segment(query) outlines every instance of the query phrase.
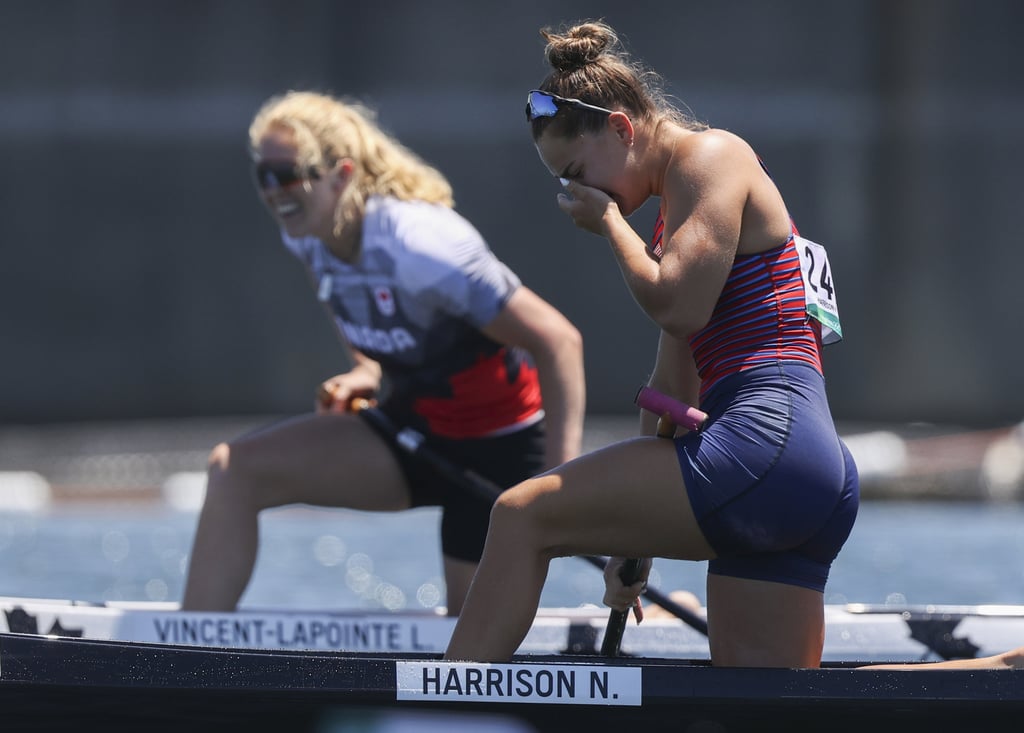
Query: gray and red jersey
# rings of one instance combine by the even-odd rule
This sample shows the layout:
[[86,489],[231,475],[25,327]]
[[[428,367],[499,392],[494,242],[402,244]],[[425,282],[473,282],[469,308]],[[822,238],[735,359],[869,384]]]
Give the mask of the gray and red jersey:
[[351,346],[380,363],[391,392],[387,404],[435,434],[452,438],[470,438],[491,435],[536,422],[543,414],[537,371],[524,350],[505,346],[485,336],[480,329],[495,318],[521,283],[518,277],[494,255],[479,232],[462,215],[445,206],[373,196],[367,202],[362,227],[361,253],[357,262],[349,264],[333,256],[322,241],[314,237],[292,238],[282,232],[283,243],[306,265],[322,302],[326,303]]

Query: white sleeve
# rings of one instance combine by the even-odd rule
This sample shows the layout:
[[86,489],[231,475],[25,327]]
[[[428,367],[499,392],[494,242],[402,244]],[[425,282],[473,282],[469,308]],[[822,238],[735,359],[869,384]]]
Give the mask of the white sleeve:
[[480,327],[492,321],[521,283],[517,275],[495,256],[479,233],[463,219],[453,214],[459,220],[455,225],[449,220],[444,227],[420,227],[408,240],[407,256],[399,261],[396,276],[400,285],[440,310]]

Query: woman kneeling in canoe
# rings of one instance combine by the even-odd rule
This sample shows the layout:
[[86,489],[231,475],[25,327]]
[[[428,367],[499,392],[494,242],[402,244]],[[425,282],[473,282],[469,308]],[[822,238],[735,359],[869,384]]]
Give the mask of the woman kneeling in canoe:
[[[526,113],[541,162],[564,187],[557,204],[578,226],[607,240],[633,298],[661,330],[650,387],[687,403],[698,401],[709,417],[700,431],[677,434],[670,440],[644,436],[609,446],[526,481],[504,493],[494,507],[483,556],[445,656],[451,660],[502,661],[514,654],[534,618],[550,560],[563,555],[612,554],[605,603],[622,612],[639,594],[643,582],[623,587],[615,571],[625,557],[708,560],[707,604],[711,662],[724,666],[819,667],[824,639],[824,590],[830,567],[854,525],[859,499],[858,469],[832,423],[822,370],[821,349],[841,335],[834,286],[825,248],[800,236],[780,193],[752,148],[735,134],[702,125],[672,108],[651,81],[655,77],[629,60],[608,25],[590,21],[560,34],[544,30],[552,72],[528,97]],[[653,196],[661,201],[649,246],[626,220]],[[645,415],[644,433],[654,436],[654,415]]]
[[[500,660],[514,653],[534,616],[550,559],[561,555],[596,554],[638,558],[660,557],[708,561],[707,595],[711,656],[716,665],[816,667],[820,662],[824,629],[823,592],[831,564],[854,526],[859,500],[858,470],[834,428],[822,375],[821,346],[839,338],[838,309],[824,248],[799,236],[781,195],[750,145],[736,135],[695,122],[670,106],[647,74],[620,51],[614,31],[604,23],[582,23],[563,34],[544,31],[552,72],[528,97],[526,113],[542,164],[564,187],[557,204],[578,226],[607,240],[634,299],[661,331],[650,387],[709,413],[704,429],[666,439],[643,437],[612,445],[513,487],[495,504],[483,557],[446,655],[453,659]],[[626,220],[653,196],[661,202],[649,245]],[[645,434],[655,435],[654,415],[645,418]],[[605,600],[615,607],[619,593],[613,589]]]
[[468,492],[402,449],[375,424],[347,412],[352,398],[380,394],[380,408],[395,424],[420,432],[428,449],[505,487],[579,455],[585,394],[581,337],[577,329],[558,311],[532,291],[491,251],[482,235],[453,208],[452,190],[446,178],[380,129],[368,109],[314,92],[291,92],[266,101],[249,128],[254,178],[260,197],[278,225],[285,246],[301,262],[351,357],[351,369],[325,380],[318,388],[315,413],[300,415],[215,447],[210,456],[207,490],[192,551],[183,604],[185,610],[233,610],[249,582],[257,554],[259,513],[267,508],[296,503],[390,512],[429,505],[442,507],[441,538],[449,615],[457,614],[482,551],[492,500]]

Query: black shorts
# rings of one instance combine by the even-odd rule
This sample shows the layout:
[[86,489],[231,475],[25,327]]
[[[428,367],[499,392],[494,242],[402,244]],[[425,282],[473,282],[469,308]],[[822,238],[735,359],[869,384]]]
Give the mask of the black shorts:
[[[435,506],[441,507],[441,546],[444,556],[477,563],[481,557],[494,501],[453,483],[445,478],[424,460],[398,447],[390,440],[386,440],[397,460],[410,489],[412,507]],[[449,439],[426,433],[423,448],[442,456],[457,466],[471,470],[505,490],[541,472],[544,467],[545,429],[542,421],[512,433],[477,439]]]

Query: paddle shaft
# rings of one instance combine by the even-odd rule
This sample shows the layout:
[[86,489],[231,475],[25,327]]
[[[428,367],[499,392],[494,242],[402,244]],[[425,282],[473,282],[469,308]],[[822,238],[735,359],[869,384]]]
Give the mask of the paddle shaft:
[[[498,485],[470,470],[461,467],[425,446],[424,436],[411,428],[400,428],[393,423],[390,418],[368,400],[360,398],[352,401],[351,409],[383,436],[393,441],[398,447],[426,463],[453,484],[492,503],[502,491]],[[643,595],[702,634],[707,634],[707,625],[704,619],[692,611],[671,600],[668,596],[648,586]],[[580,558],[603,570],[608,560],[595,556],[585,555]]]
[[[618,656],[630,610],[613,610],[609,614],[601,650],[602,655],[611,657]],[[641,560],[636,558],[627,558],[620,571],[619,575],[624,585],[629,586],[640,580]]]

